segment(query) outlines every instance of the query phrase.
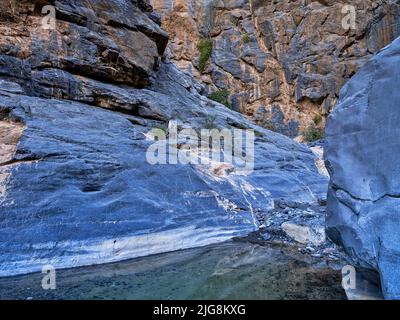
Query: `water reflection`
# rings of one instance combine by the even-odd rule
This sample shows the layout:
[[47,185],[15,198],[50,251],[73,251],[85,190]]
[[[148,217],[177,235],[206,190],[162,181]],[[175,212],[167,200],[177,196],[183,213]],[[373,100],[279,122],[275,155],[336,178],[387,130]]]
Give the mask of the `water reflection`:
[[7,299],[347,299],[341,285],[340,266],[329,266],[325,263],[317,260],[312,260],[294,250],[231,242],[224,244],[137,259],[120,263],[57,271],[57,290],[44,291],[41,286],[42,274],[35,274],[12,278],[0,278],[0,299]]

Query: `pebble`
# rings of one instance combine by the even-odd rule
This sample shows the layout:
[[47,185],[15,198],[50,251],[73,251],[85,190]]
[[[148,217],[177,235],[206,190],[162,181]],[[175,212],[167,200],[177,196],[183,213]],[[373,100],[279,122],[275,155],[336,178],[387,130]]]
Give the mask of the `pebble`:
[[312,217],[316,216],[316,213],[312,211],[303,211],[303,216],[306,217]]
[[271,239],[273,237],[268,233],[264,233],[262,236],[263,240],[267,241]]
[[336,250],[333,248],[327,248],[322,252],[325,254],[332,254],[336,253]]

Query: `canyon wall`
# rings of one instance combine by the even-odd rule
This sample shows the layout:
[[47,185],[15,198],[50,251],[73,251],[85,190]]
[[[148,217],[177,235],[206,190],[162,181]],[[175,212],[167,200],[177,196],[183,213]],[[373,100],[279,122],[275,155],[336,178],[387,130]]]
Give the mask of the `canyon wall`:
[[[326,201],[327,178],[318,173],[313,153],[306,147],[284,136],[259,127],[241,115],[202,95],[204,88],[190,76],[163,58],[169,36],[158,26],[159,18],[146,1],[117,0],[14,1],[0,1],[0,219],[0,277],[39,271],[48,263],[57,269],[110,262],[215,243],[256,232],[271,212],[287,205],[315,206]],[[153,128],[169,137],[171,120],[176,122],[176,129],[202,129],[253,130],[255,136],[253,164],[254,170],[250,172],[242,171],[236,163],[214,162],[193,164],[187,160],[200,148],[197,140],[186,148],[186,134],[179,142],[185,162],[152,164],[147,158],[149,150],[155,143]],[[233,152],[243,161],[244,154],[240,148]],[[49,20],[52,10],[56,11],[53,21]],[[218,144],[212,152],[222,152]],[[178,152],[178,141],[176,146],[171,153]]]
[[400,37],[369,61],[342,89],[337,106],[330,116],[327,123],[326,152],[325,156],[331,179],[328,197],[327,218],[327,229],[330,237],[345,248],[353,260],[353,265],[359,268],[376,270],[380,273],[383,293],[387,299],[400,299],[400,185],[399,175],[400,169],[398,158],[400,151],[399,139],[400,129],[400,113],[399,106],[400,97],[398,86],[400,79]]
[[[220,95],[226,96],[225,88],[229,92],[230,107],[248,116],[259,124],[269,129],[295,137],[312,127],[323,128],[326,116],[331,112],[337,100],[341,88],[372,55],[395,39],[400,33],[400,7],[396,0],[368,0],[341,1],[329,0],[320,1],[302,0],[263,1],[259,0],[150,0],[155,9],[162,14],[162,26],[169,32],[171,40],[166,54],[181,68],[191,73],[205,86],[208,93],[220,91]],[[209,39],[212,43],[212,55],[204,67],[199,61],[200,51],[198,45],[203,39]],[[341,21],[347,22],[348,13],[343,7],[349,4],[355,7],[355,29],[344,29]]]

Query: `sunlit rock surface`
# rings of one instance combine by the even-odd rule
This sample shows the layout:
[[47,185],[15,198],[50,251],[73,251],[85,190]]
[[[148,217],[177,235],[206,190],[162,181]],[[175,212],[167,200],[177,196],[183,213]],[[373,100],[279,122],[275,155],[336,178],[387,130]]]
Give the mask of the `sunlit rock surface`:
[[[167,53],[178,66],[194,75],[211,92],[228,88],[233,109],[244,113],[263,126],[286,135],[294,137],[302,133],[312,122],[323,129],[325,116],[332,110],[338,98],[340,89],[371,56],[400,35],[400,6],[396,0],[356,0],[348,1],[326,0],[322,1],[304,0],[285,0],[275,1],[253,0],[150,0],[155,9],[162,14],[162,26],[171,35]],[[201,38],[210,38],[213,44],[213,52],[204,71],[199,69],[199,53],[198,44]],[[353,6],[355,15],[355,28],[349,30],[343,27],[343,21],[348,24],[350,12],[347,5]]]
[[[42,99],[2,92],[0,96],[0,107],[9,113],[8,118],[24,123],[26,127],[17,148],[6,190],[1,200],[1,276],[38,270],[41,265],[49,263],[62,267],[106,262],[207,244],[246,234],[258,228],[255,212],[266,212],[274,207],[274,199],[310,203],[316,203],[325,197],[326,179],[318,173],[312,153],[304,147],[284,137],[254,126],[239,115],[217,105],[201,106],[201,96],[191,95],[182,87],[181,93],[185,92],[195,105],[187,104],[176,95],[166,96],[159,92],[143,91],[151,99],[161,98],[159,106],[164,102],[169,108],[156,110],[165,118],[170,114],[180,116],[187,123],[200,128],[208,113],[215,115],[217,124],[222,127],[236,123],[258,129],[262,135],[256,143],[255,171],[247,177],[232,172],[221,176],[207,167],[187,165],[166,165],[152,166],[146,162],[146,151],[151,142],[144,137],[156,122],[146,119],[114,112],[74,102]],[[197,111],[196,119],[189,118]],[[125,90],[115,86],[114,90]]]
[[[0,201],[0,277],[41,270],[43,265],[50,264],[58,268],[97,264],[209,244],[248,234],[259,227],[258,214],[266,214],[278,203],[317,204],[325,199],[328,179],[318,173],[314,154],[305,146],[255,125],[239,114],[202,96],[204,88],[172,64],[161,60],[168,36],[158,26],[156,17],[146,2],[76,0],[72,6],[71,1],[12,1],[0,16],[0,130],[10,125],[21,129],[17,138],[12,141],[6,165],[2,163],[0,170],[2,191]],[[253,129],[256,135],[254,171],[246,174],[223,164],[213,166],[197,165],[150,165],[146,160],[146,152],[151,143],[148,132],[155,127],[166,127],[175,119],[181,128]],[[47,3],[54,4],[57,11],[56,30],[41,29],[41,6]],[[137,47],[142,40],[149,45]],[[7,142],[2,140],[1,151]]]

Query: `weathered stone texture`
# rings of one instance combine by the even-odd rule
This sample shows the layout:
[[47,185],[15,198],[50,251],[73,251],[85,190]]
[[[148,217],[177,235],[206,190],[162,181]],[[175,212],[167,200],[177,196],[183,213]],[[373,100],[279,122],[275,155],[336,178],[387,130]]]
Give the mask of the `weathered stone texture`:
[[398,88],[400,77],[400,37],[381,51],[358,72],[342,89],[337,107],[329,118],[327,125],[326,163],[331,176],[328,198],[327,221],[328,235],[334,240],[345,247],[357,267],[379,271],[381,278],[383,291],[386,297],[400,299],[400,185],[400,163],[398,157],[400,153],[399,137],[400,133],[400,113],[399,109],[400,95]]
[[[152,11],[147,1],[113,0],[37,1],[15,1],[1,10],[0,23],[0,148],[6,150],[5,162],[0,164],[0,276],[39,271],[45,263],[61,268],[104,263],[220,242],[238,236],[245,236],[259,228],[258,216],[269,212],[279,202],[316,205],[326,198],[327,179],[318,173],[314,156],[308,148],[286,137],[257,126],[243,116],[203,96],[204,88],[190,76],[162,59],[168,36],[158,27],[159,17]],[[205,129],[207,125],[220,129],[252,129],[256,131],[254,173],[246,175],[225,162],[208,165],[151,165],[146,158],[148,147],[153,143],[148,132],[155,127],[168,127],[170,120],[177,120],[179,128]],[[57,12],[56,30],[43,30],[41,9],[44,4],[54,4]],[[12,138],[3,136],[3,128],[13,131]]]
[[[230,92],[233,108],[249,116],[260,124],[291,136],[296,136],[322,115],[324,119],[316,121],[318,126],[323,127],[325,123],[324,118],[333,108],[343,85],[373,54],[396,38],[400,33],[400,7],[396,0],[319,1],[299,0],[268,1],[258,0],[152,0],[152,4],[163,16],[163,26],[170,34],[169,57],[183,69],[187,70],[208,87],[209,92],[228,87]],[[211,37],[214,50],[207,68],[203,73],[199,73],[197,42],[203,37]],[[356,30],[345,30],[342,26],[342,19],[346,17],[342,12],[343,7],[349,4],[356,8]],[[273,114],[276,107],[283,112],[284,121],[274,119]],[[260,110],[271,111],[260,116]]]
[[[33,87],[30,78],[35,77],[37,73],[50,68],[64,70],[91,78],[105,81],[142,87],[149,84],[149,76],[157,66],[166,46],[168,39],[167,34],[144,13],[137,8],[131,1],[123,1],[75,0],[71,1],[10,1],[8,6],[2,7],[3,13],[0,17],[0,74],[3,78],[15,81],[21,84],[25,92],[33,95],[37,94],[37,88]],[[56,25],[54,30],[43,29],[44,15],[40,12],[45,4],[53,4],[56,9]]]

